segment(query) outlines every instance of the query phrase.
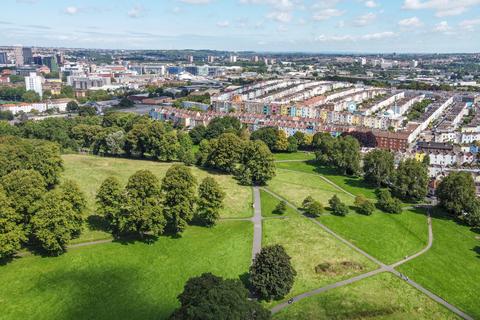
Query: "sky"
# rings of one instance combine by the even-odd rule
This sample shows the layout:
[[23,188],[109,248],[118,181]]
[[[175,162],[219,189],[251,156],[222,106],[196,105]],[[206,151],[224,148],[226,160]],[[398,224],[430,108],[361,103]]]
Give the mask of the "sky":
[[0,31],[0,45],[48,46],[82,48],[126,49],[207,49],[236,51],[289,52],[424,53],[480,52],[480,0],[66,0],[1,0]]

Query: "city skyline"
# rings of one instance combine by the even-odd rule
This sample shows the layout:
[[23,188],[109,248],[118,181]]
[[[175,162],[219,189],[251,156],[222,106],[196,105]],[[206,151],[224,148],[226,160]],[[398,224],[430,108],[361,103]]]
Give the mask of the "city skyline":
[[121,49],[204,49],[236,51],[281,52],[344,52],[375,53],[388,52],[413,53],[478,52],[480,21],[480,0],[400,0],[396,1],[362,0],[326,0],[322,1],[300,0],[169,0],[158,3],[146,0],[98,1],[87,0],[82,1],[8,0],[2,6],[4,14],[0,21],[0,45],[21,45],[28,46]]

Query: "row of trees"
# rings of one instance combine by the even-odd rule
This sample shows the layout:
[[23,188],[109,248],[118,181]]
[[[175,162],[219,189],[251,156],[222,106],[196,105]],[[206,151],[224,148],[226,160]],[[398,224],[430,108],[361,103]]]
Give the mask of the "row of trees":
[[257,254],[250,268],[249,273],[248,283],[244,284],[239,280],[227,280],[209,273],[205,273],[200,276],[191,278],[186,283],[183,291],[178,297],[181,306],[169,317],[172,319],[253,319],[262,320],[271,318],[271,313],[258,302],[249,298],[249,292],[245,285],[250,289],[251,293],[260,299],[269,301],[273,299],[278,300],[284,298],[292,288],[296,272],[291,264],[290,258],[283,247],[279,245],[263,247],[261,252]]
[[207,226],[213,226],[219,218],[219,213],[222,208],[225,195],[216,180],[207,176],[200,184],[197,192],[197,182],[189,167],[181,165],[173,165],[167,172],[161,184],[157,177],[147,170],[141,170],[132,175],[123,189],[117,178],[110,177],[105,180],[100,187],[96,196],[99,214],[106,220],[112,233],[116,236],[135,234],[142,238],[146,235],[158,236],[166,231],[177,234],[183,232],[193,218],[197,222]]

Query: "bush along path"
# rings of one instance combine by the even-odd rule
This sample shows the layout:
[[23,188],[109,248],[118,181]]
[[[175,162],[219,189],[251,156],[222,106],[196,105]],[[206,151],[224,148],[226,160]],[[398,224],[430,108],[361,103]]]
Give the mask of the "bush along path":
[[433,243],[433,234],[431,218],[429,212],[427,218],[429,238],[427,246],[417,253],[390,265],[386,265],[363,250],[334,232],[316,219],[304,216],[302,212],[299,211],[297,207],[282,197],[265,188],[262,188],[263,191],[267,192],[278,199],[286,202],[288,206],[294,209],[295,211],[319,226],[328,233],[340,241],[344,243],[370,260],[377,264],[379,268],[375,270],[335,283],[301,294],[290,299],[275,306],[271,309],[272,315],[286,308],[291,304],[301,300],[321,293],[333,289],[341,287],[384,272],[389,272],[400,278],[452,312],[464,319],[469,320],[474,320],[473,318],[456,307],[449,303],[396,270],[395,268],[427,252],[431,247]]

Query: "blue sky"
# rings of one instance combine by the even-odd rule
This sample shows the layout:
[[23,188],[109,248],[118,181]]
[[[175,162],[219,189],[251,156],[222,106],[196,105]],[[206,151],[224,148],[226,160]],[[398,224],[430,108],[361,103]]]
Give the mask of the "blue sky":
[[131,49],[197,49],[275,51],[335,52],[480,52],[480,0],[67,0],[1,0],[2,14],[0,18],[0,45],[20,45]]

